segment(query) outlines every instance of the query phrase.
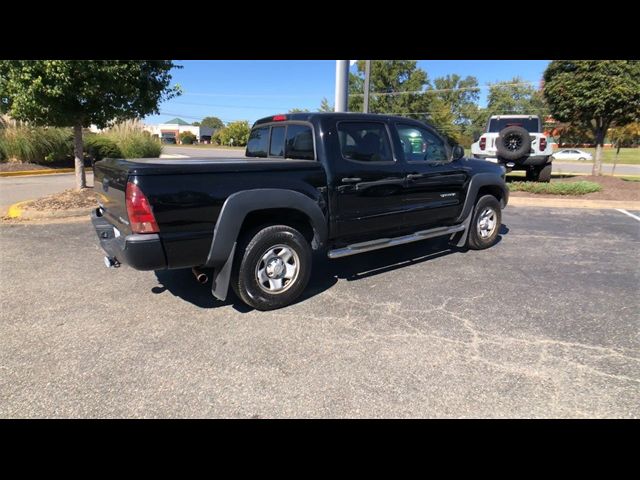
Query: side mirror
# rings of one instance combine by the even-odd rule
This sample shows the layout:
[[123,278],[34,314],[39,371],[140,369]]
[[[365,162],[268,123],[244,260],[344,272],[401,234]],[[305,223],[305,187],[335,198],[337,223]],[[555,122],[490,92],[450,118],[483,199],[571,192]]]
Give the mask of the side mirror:
[[457,144],[453,147],[452,154],[452,159],[454,160],[458,160],[464,157],[465,153],[464,148]]

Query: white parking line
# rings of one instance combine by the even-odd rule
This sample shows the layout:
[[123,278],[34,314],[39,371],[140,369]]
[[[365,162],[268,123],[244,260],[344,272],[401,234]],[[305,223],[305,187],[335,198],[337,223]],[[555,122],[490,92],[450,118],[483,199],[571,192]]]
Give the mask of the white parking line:
[[640,217],[637,216],[623,209],[614,209],[637,220],[640,221]]

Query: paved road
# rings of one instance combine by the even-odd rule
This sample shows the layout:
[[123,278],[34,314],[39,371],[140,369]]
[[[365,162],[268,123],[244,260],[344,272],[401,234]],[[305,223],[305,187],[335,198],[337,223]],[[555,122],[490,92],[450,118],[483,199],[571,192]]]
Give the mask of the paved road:
[[[0,177],[0,216],[4,215],[10,205],[17,202],[34,199],[75,187],[75,175],[72,173],[68,174],[57,174],[19,177]],[[87,185],[93,186],[93,174],[87,171]]]
[[439,242],[426,242],[315,264],[310,291],[302,302],[277,311],[261,313],[237,304],[215,302],[207,288],[197,285],[189,271],[141,272],[126,268],[105,270],[95,235],[88,222],[39,225],[0,225],[0,417],[636,417],[640,417],[640,222],[615,210],[576,210],[509,207],[505,212],[501,240],[493,249],[477,252],[452,252]]
[[[74,186],[74,174],[57,174],[55,175],[24,177],[8,177],[0,178],[0,216],[4,215],[11,204],[58,192]],[[210,148],[178,147],[164,146],[163,158],[235,158],[244,156],[244,150]],[[554,162],[554,172],[591,173],[591,166],[582,163]],[[619,165],[616,169],[616,173],[640,175],[640,165]],[[93,179],[92,174],[88,174],[88,181],[91,186]],[[610,172],[610,166],[605,166],[605,173]]]
[[197,158],[206,157],[211,158],[220,157],[224,158],[225,157],[229,158],[244,157],[245,151],[237,149],[224,149],[218,148],[196,147],[173,146],[163,145],[163,156],[176,155]]
[[[553,162],[553,173],[559,173],[563,172],[572,173],[586,173],[591,174],[593,166],[591,162]],[[615,173],[617,175],[640,175],[640,165],[621,164],[616,166]],[[611,174],[613,166],[612,164],[603,164],[603,174]]]
[[[212,148],[200,147],[196,148],[192,147],[172,146],[164,146],[163,154],[170,155],[177,155],[189,157],[240,157],[244,156],[244,150],[227,150]],[[553,162],[553,172],[591,173],[593,165],[589,162]],[[616,174],[636,175],[640,175],[640,165],[624,165],[616,165]],[[608,175],[612,170],[612,165],[608,164],[603,164],[603,172]]]

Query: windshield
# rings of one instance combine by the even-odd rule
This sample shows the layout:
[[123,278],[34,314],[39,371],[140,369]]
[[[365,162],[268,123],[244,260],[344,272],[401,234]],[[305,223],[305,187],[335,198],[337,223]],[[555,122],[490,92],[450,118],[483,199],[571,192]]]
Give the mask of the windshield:
[[489,125],[488,132],[493,133],[499,132],[505,128],[509,126],[519,126],[525,128],[529,133],[533,133],[540,132],[539,125],[539,119],[535,118],[530,119],[526,118],[512,118],[504,117],[506,118],[494,119],[490,119]]

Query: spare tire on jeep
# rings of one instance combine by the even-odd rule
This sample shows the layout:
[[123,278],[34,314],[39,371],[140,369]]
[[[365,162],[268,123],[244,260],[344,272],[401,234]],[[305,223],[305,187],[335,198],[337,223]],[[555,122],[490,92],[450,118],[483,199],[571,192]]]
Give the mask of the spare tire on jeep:
[[529,154],[531,146],[531,141],[529,132],[525,129],[519,126],[509,126],[500,131],[499,135],[496,141],[497,152],[498,156],[507,160],[516,160],[526,156]]

